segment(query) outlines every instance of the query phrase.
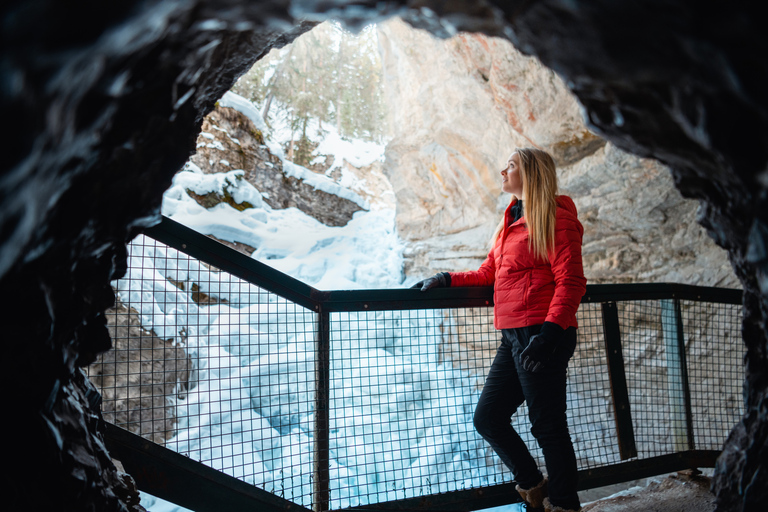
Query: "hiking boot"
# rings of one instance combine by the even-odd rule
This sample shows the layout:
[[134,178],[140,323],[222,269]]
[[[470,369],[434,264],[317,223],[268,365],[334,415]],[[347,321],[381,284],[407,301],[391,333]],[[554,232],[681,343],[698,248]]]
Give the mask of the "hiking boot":
[[540,483],[533,487],[528,489],[524,489],[517,484],[516,489],[525,502],[533,509],[542,509],[544,500],[547,495],[547,486],[548,480],[545,476]]

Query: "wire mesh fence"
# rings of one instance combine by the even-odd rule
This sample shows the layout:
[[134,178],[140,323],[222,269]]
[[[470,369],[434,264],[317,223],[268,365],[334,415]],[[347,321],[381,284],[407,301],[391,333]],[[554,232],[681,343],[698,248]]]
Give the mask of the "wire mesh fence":
[[[489,455],[482,440],[472,429],[472,415],[482,382],[480,372],[467,370],[475,364],[478,351],[483,358],[488,355],[486,346],[472,346],[473,337],[456,337],[458,327],[469,313],[476,321],[475,326],[487,333],[492,327],[487,311],[432,309],[398,311],[344,312],[331,315],[332,366],[331,391],[331,458],[340,469],[340,479],[332,485],[332,508],[340,508],[438,493],[479,486],[510,479]],[[449,355],[444,349],[452,344]]]
[[743,359],[745,350],[741,337],[742,311],[740,305],[682,301],[682,319],[686,350],[688,379],[691,384],[691,399],[693,431],[697,449],[707,449],[720,450],[732,427],[743,415]]
[[113,339],[113,349],[88,368],[88,373],[103,395],[102,407],[104,419],[239,479],[300,503],[309,503],[311,496],[315,342],[317,330],[317,314],[143,235],[131,244],[128,274],[116,283],[117,305],[108,316],[108,328]]
[[[316,421],[317,359],[320,314],[143,235],[130,244],[129,273],[115,284],[118,302],[107,318],[114,347],[87,370],[102,394],[104,419],[227,474],[306,507],[315,506],[316,452],[318,437],[327,438],[328,507],[338,509],[511,482],[513,477],[473,428],[473,411],[499,342],[491,307],[400,309],[395,305],[360,311],[329,312],[330,365],[327,430]],[[693,448],[718,450],[741,414],[742,353],[739,306],[697,301],[638,300],[617,303],[628,395],[638,460]],[[568,371],[568,420],[580,469],[602,467],[623,461],[617,441],[616,397],[607,367],[603,310],[600,303],[583,303],[579,311],[578,345]],[[543,469],[543,456],[530,432],[525,405],[511,419]]]
[[609,374],[606,367],[606,349],[602,330],[603,324],[600,304],[585,303],[581,305],[577,314],[579,325],[576,350],[569,365],[567,390],[568,398],[567,402],[569,427],[579,468],[586,469],[620,462],[621,458],[616,440],[617,435]]
[[[742,411],[741,386],[743,381],[742,346],[740,338],[741,311],[738,305],[685,301],[676,310],[672,299],[624,303],[620,305],[620,320],[635,437],[640,459],[690,449],[720,449],[730,429],[739,419]],[[677,337],[682,335],[684,344],[681,350]]]

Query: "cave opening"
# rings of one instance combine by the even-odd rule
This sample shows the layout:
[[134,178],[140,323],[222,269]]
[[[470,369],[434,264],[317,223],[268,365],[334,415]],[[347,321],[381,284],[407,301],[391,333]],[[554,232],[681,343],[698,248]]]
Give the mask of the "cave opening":
[[[446,42],[409,29],[400,21],[387,35],[390,46],[397,36],[404,42],[423,42],[438,65],[455,66],[453,76],[438,70],[437,81],[458,81],[460,88],[474,87],[494,100],[480,104],[500,114],[488,129],[507,133],[509,138],[495,147],[505,151],[505,144],[539,143],[554,152],[562,168],[565,191],[582,203],[585,220],[594,231],[587,234],[593,282],[626,282],[670,280],[692,284],[733,285],[736,281],[722,251],[707,242],[706,234],[694,224],[695,205],[676,194],[668,168],[650,159],[640,159],[619,150],[590,131],[580,119],[581,112],[571,92],[537,60],[516,53],[510,44],[471,34],[460,34]],[[230,207],[240,212],[263,209],[247,226],[250,230],[269,216],[258,202],[263,200],[279,209],[280,184],[259,190],[259,196],[244,194],[238,176],[261,188],[268,179],[250,173],[251,168],[277,163],[276,155],[285,156],[280,165],[285,170],[286,161],[341,183],[345,175],[340,168],[327,166],[327,155],[311,154],[302,143],[311,140],[306,129],[317,110],[302,102],[308,91],[301,88],[322,80],[297,73],[284,87],[297,92],[297,106],[281,103],[293,98],[270,91],[268,84],[280,85],[275,71],[288,60],[299,72],[315,67],[290,58],[301,54],[289,45],[272,58],[266,57],[247,72],[257,76],[237,83],[233,89],[256,105],[244,106],[225,94],[204,121],[196,142],[197,153],[181,172],[200,176],[227,175],[220,195],[183,175],[174,177],[175,190],[166,196],[177,201],[186,194],[215,216]],[[448,115],[439,129],[432,129],[427,123],[394,127],[390,135],[379,134],[379,143],[393,140],[402,147],[414,143],[403,139],[403,133],[418,132],[440,133],[441,152],[429,151],[427,160],[413,160],[412,167],[428,166],[424,186],[410,186],[417,190],[434,189],[439,197],[446,195],[446,176],[458,184],[467,182],[467,173],[451,176],[449,170],[466,167],[468,162],[480,161],[488,185],[484,194],[489,197],[488,217],[495,216],[505,205],[494,181],[496,155],[467,156],[473,146],[486,150],[476,139],[460,140],[466,133],[450,127],[458,123]],[[229,238],[206,231],[197,212],[192,226],[238,250],[273,265],[321,289],[348,288],[352,278],[333,286],[321,281],[327,262],[313,269],[305,261],[289,269],[279,264],[297,250],[261,235],[257,238],[243,234]],[[444,102],[435,102],[434,111],[444,110],[446,104],[475,118],[483,115],[474,103],[466,107],[456,91],[447,91]],[[480,264],[483,254],[464,254],[454,262],[438,261],[441,270]],[[277,141],[276,148],[262,155],[257,163],[238,158],[251,147],[266,146]],[[659,234],[678,239],[677,249],[660,260],[663,251],[650,249],[660,243]],[[499,97],[498,87],[507,79],[513,79],[515,88],[524,92],[519,96]],[[195,289],[196,284],[182,286],[197,293],[196,303],[219,304],[221,299]],[[270,420],[281,434],[289,433],[295,424],[278,416]],[[370,128],[359,129],[366,137],[356,140],[353,126],[346,137],[346,142],[373,142]],[[311,242],[311,248],[322,252],[332,245],[330,235]],[[435,250],[429,246],[432,233],[415,239],[424,255]],[[543,98],[532,94],[541,80],[552,85]],[[317,206],[316,192],[308,191],[305,214]],[[277,232],[293,229],[295,239],[312,240],[312,235],[296,236],[298,222],[291,227],[276,228]],[[269,142],[271,131],[282,127],[288,135]],[[411,268],[405,279],[417,280],[425,270]],[[175,427],[170,423],[161,442],[174,438]],[[340,264],[341,256],[335,255],[333,265],[352,268],[361,263]],[[162,211],[172,217],[180,213],[178,204]],[[553,116],[547,103],[554,96],[559,107]],[[639,228],[632,225],[637,217],[648,217],[648,222]],[[331,117],[324,122],[338,131],[339,120]],[[341,111],[328,101],[322,113]],[[402,277],[385,282],[385,286],[401,286]],[[429,146],[435,142],[428,136],[415,141]],[[620,188],[622,193],[604,196],[602,191]],[[368,281],[368,287],[382,287],[382,281]],[[637,349],[636,358],[643,359],[647,350]],[[176,369],[183,373],[198,370],[182,366]],[[597,183],[590,181],[590,174],[600,174]],[[387,192],[395,195],[386,175]],[[499,63],[511,60],[511,71]],[[310,149],[318,149],[323,142],[314,141]],[[496,223],[485,218],[485,230]],[[320,223],[333,223],[320,214]],[[402,209],[412,209],[410,203],[402,202]],[[418,55],[423,51],[411,46],[411,52]],[[265,122],[265,113],[274,117],[270,123]],[[477,240],[488,234],[478,229]],[[622,226],[620,217],[632,220]],[[314,46],[322,46],[315,34]],[[447,234],[456,229],[452,221]],[[471,203],[475,198],[458,197]],[[700,271],[708,265],[712,273]],[[465,236],[467,228],[456,232]],[[654,261],[642,254],[658,257]],[[436,239],[446,235],[440,230]],[[265,67],[272,75],[262,74]],[[390,177],[398,173],[390,168]],[[469,232],[478,226],[469,224]],[[711,260],[704,256],[709,249]],[[338,223],[346,225],[351,218]]]

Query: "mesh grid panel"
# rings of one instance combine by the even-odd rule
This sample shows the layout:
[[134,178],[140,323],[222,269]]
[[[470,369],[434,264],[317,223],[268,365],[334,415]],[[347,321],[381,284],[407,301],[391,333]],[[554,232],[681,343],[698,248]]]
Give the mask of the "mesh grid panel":
[[[618,303],[618,309],[626,376],[636,444],[639,458],[643,458],[675,452],[671,427],[670,394],[669,386],[670,379],[677,380],[680,372],[670,376],[667,367],[668,357],[663,336],[661,309],[659,301]],[[677,416],[675,424],[680,428],[680,418]],[[684,432],[677,433],[684,436]]]
[[744,378],[743,358],[745,350],[741,337],[742,309],[740,305],[682,301],[682,320],[687,359],[688,377],[692,387],[691,392],[692,421],[697,449],[720,450],[731,429],[739,420],[744,412],[742,389]]
[[337,481],[332,477],[332,509],[450,491],[509,481],[511,477],[472,426],[472,416],[481,388],[486,363],[490,364],[497,343],[490,308],[468,309],[336,313],[331,318],[332,354],[331,401],[331,455],[340,476]]
[[[720,449],[732,426],[737,423],[742,413],[741,384],[743,380],[742,345],[740,338],[741,311],[739,306],[734,305],[684,301],[678,314],[672,300],[619,303],[619,311],[624,359],[630,398],[634,431],[639,457],[646,458],[688,449]],[[689,435],[686,414],[686,385],[692,412],[693,437]],[[677,343],[678,323],[680,323],[685,344],[684,354],[680,354]]]
[[314,365],[317,315],[276,295],[209,266],[149,238],[141,237],[131,244],[128,275],[116,283],[118,304],[107,317],[114,348],[88,368],[89,376],[102,392],[104,419],[212,467],[308,507],[311,501]]
[[569,426],[579,469],[588,469],[620,461],[609,377],[606,365],[606,356],[600,304],[581,304],[577,317],[579,324],[576,350],[569,364],[567,391],[567,411]]
[[[501,335],[494,329],[492,307],[338,312],[330,312],[329,431],[315,431],[315,369],[319,314],[144,236],[131,243],[128,275],[114,283],[119,301],[107,317],[114,348],[87,369],[90,377],[102,393],[105,420],[307,508],[313,506],[313,447],[318,435],[328,435],[330,509],[336,509],[511,482],[513,477],[473,428],[473,412]],[[638,460],[688,449],[719,449],[741,413],[742,354],[740,306],[689,301],[649,300],[617,303],[628,396]],[[568,368],[568,421],[580,470],[621,463],[600,303],[585,303],[580,306],[577,348]],[[531,434],[525,405],[510,419],[543,469],[543,456]],[[679,333],[686,347],[681,351],[676,341]]]

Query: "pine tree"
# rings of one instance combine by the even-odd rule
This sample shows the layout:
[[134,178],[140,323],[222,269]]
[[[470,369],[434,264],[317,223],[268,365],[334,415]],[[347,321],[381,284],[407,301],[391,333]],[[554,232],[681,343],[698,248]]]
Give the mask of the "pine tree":
[[289,157],[301,165],[308,165],[313,148],[307,131],[311,120],[315,120],[321,125],[334,125],[343,138],[382,141],[386,132],[383,122],[385,118],[381,80],[381,64],[377,46],[375,26],[366,27],[357,37],[344,30],[338,23],[325,22],[298,38],[290,45],[280,50],[273,50],[237,81],[233,90],[260,106],[265,120],[269,124],[281,120],[291,129],[291,138],[285,150]]

